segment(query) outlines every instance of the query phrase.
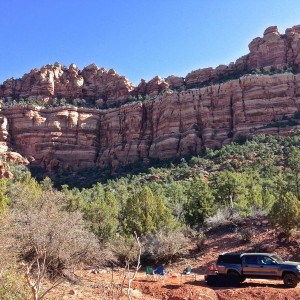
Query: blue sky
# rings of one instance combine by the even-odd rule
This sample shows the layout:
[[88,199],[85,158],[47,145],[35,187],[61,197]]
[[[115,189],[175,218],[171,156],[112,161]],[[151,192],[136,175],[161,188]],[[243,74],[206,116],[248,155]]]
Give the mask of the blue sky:
[[17,78],[34,68],[58,61],[64,65],[75,63],[80,69],[91,63],[95,63],[100,67],[113,68],[120,74],[124,75],[136,85],[142,78],[149,80],[156,75],[164,77],[171,75],[184,76],[189,72],[196,69],[230,63],[248,52],[248,44],[254,37],[262,35],[265,28],[276,24],[282,34],[286,28],[300,23],[300,0],[294,0],[130,0],[0,0],[0,16],[0,83],[11,76]]

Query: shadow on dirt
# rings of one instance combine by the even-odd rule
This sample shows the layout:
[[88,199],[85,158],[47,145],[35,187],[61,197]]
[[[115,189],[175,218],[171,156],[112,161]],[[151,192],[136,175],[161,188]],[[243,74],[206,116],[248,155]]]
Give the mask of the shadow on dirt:
[[269,288],[280,289],[285,290],[290,288],[285,287],[284,284],[279,281],[277,282],[279,283],[257,282],[245,282],[237,286],[234,284],[230,284],[225,282],[221,282],[214,284],[216,285],[211,285],[207,284],[207,282],[203,280],[199,281],[197,281],[191,282],[193,281],[186,282],[183,284],[201,287],[207,287],[211,288],[215,290],[230,289],[241,289],[257,287],[260,288]]
[[169,284],[162,287],[165,289],[174,290],[176,289],[178,289],[182,286],[181,285]]

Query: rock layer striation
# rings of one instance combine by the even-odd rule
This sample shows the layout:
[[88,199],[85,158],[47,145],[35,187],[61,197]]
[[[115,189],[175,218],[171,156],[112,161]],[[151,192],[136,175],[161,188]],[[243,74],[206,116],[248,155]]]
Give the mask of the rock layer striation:
[[104,110],[70,107],[63,107],[46,109],[32,106],[14,106],[2,109],[0,117],[1,123],[1,138],[0,142],[3,152],[10,148],[18,152],[28,159],[32,165],[37,165],[50,170],[57,168],[67,169],[71,167],[79,168],[97,166],[101,167],[125,165],[140,159],[157,158],[162,159],[200,152],[204,147],[215,148],[228,143],[240,136],[262,133],[281,134],[289,134],[293,128],[288,126],[284,127],[273,126],[274,121],[293,117],[300,108],[300,76],[286,73],[271,76],[263,75],[246,76],[220,84],[206,87],[179,92],[167,92],[150,101],[129,103],[119,107]]
[[[264,33],[264,37],[254,39],[249,45],[250,53],[227,66],[223,65],[216,68],[206,68],[189,73],[185,78],[170,76],[165,80],[157,76],[148,82],[142,80],[138,87],[134,87],[124,76],[120,76],[113,70],[106,71],[93,64],[80,71],[73,63],[68,69],[59,64],[49,65],[39,70],[35,69],[18,80],[10,79],[4,82],[0,89],[0,97],[35,98],[51,102],[54,97],[64,97],[69,99],[84,98],[95,102],[96,106],[115,107],[106,109],[94,109],[66,106],[47,109],[30,105],[2,106],[0,113],[0,151],[9,159],[9,151],[16,151],[26,158],[33,166],[40,166],[48,170],[93,167],[116,167],[151,158],[163,159],[185,155],[191,153],[199,153],[202,149],[220,147],[241,136],[263,133],[276,134],[290,134],[298,124],[295,119],[300,109],[300,74],[286,73],[271,75],[245,75],[233,80],[228,80],[222,83],[216,83],[217,79],[223,78],[239,71],[263,68],[292,68],[296,73],[300,69],[300,25],[286,30],[285,35],[280,35],[276,27],[269,27]],[[124,104],[129,97],[140,97],[148,99]],[[201,87],[205,82],[209,85]]]

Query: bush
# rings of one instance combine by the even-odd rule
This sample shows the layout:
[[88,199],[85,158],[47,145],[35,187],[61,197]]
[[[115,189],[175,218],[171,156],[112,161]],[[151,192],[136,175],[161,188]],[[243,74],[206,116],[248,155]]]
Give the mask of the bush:
[[207,239],[205,233],[201,231],[201,232],[198,233],[196,242],[197,248],[199,251],[202,250],[203,250],[206,240]]
[[180,232],[176,231],[168,232],[159,231],[159,232],[152,234],[148,234],[144,237],[143,242],[144,251],[142,257],[143,258],[154,262],[155,263],[170,263],[187,252],[188,239]]
[[0,273],[1,275],[2,271],[7,269],[11,267],[16,261],[16,251],[13,250],[15,249],[11,249],[11,245],[13,245],[14,241],[10,233],[10,228],[12,220],[8,214],[0,214],[0,267]]
[[240,236],[240,240],[244,243],[250,243],[252,242],[254,237],[255,237],[255,230],[247,228],[246,229],[242,229],[242,230],[238,232],[239,236]]
[[114,254],[119,263],[123,265],[135,263],[138,259],[139,253],[139,248],[138,244],[134,238],[132,237],[134,236],[126,237],[120,236],[114,240],[111,245],[112,249],[112,251]]
[[281,228],[286,235],[291,235],[293,229],[299,227],[300,205],[299,201],[295,195],[288,191],[287,193],[280,195],[276,202],[274,204],[268,216],[271,223],[272,224]]
[[47,275],[50,278],[59,277],[65,275],[68,271],[72,273],[73,267],[82,264],[98,265],[106,262],[108,258],[107,253],[100,246],[96,237],[91,233],[87,231],[85,224],[81,216],[78,212],[70,213],[66,211],[62,210],[65,197],[62,193],[49,190],[40,194],[34,199],[27,198],[15,199],[9,231],[12,240],[7,247],[11,251],[17,253],[19,260],[24,262],[24,275],[32,293],[33,299],[40,299],[40,294],[45,295],[49,290],[43,290],[42,282]]
[[101,250],[97,240],[94,235],[86,230],[84,222],[80,214],[76,212],[71,213],[61,210],[64,200],[64,194],[57,192],[48,191],[43,193],[37,203],[18,203],[13,212],[12,236],[15,240],[13,247],[18,247],[18,251],[20,256],[27,261],[31,261],[38,251],[45,251],[47,270],[54,276],[61,275],[64,270],[69,268],[78,263],[92,263],[99,262],[101,258]]
[[239,221],[241,217],[240,216],[239,212],[235,210],[227,208],[222,208],[224,209],[218,209],[216,213],[213,216],[209,217],[205,220],[205,225],[209,228],[207,229],[212,229],[232,223],[232,221]]
[[24,277],[19,274],[14,268],[10,268],[0,273],[0,299],[3,300],[19,300],[30,299],[30,291],[24,279]]

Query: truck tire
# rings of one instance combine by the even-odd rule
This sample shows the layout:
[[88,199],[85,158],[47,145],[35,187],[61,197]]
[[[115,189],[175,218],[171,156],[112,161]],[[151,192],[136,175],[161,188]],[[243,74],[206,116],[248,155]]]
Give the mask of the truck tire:
[[235,286],[239,286],[242,281],[242,278],[238,272],[234,271],[230,271],[227,273],[227,277],[230,285]]
[[227,274],[228,277],[235,278],[241,280],[241,277],[239,273],[235,271],[229,271]]
[[286,273],[283,278],[284,285],[287,287],[291,288],[295,288],[297,285],[299,281],[296,275],[295,275],[291,273]]

